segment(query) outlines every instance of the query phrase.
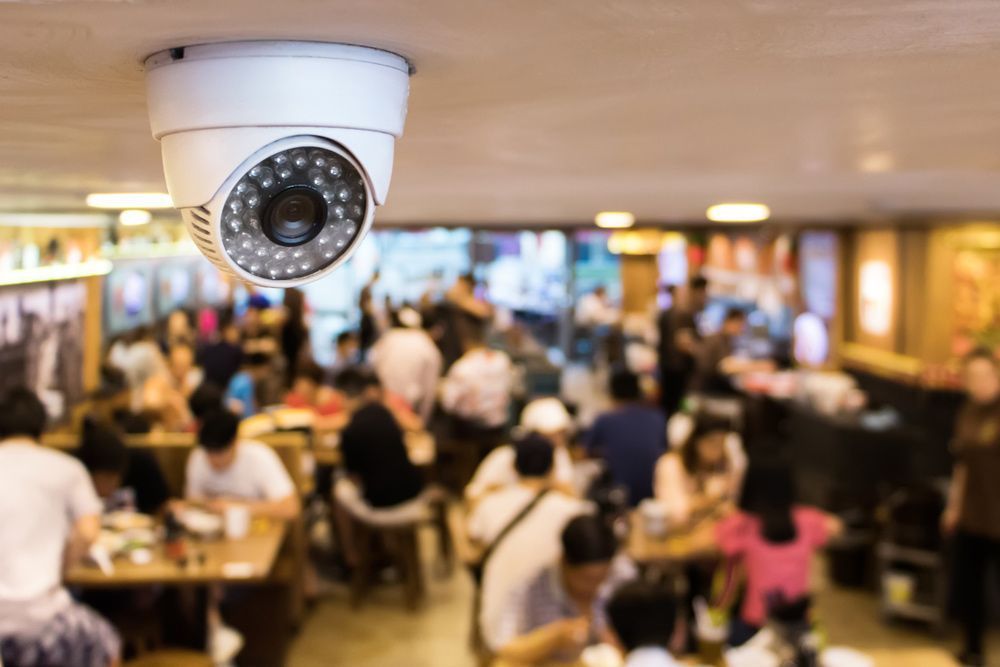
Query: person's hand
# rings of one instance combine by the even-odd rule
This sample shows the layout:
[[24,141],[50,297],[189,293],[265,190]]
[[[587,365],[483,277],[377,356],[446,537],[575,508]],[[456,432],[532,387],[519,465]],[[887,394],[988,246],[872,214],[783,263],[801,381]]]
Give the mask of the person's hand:
[[949,536],[953,535],[957,528],[958,522],[958,512],[951,508],[946,508],[941,518],[941,531],[944,536]]
[[577,618],[556,621],[560,647],[569,651],[576,651],[585,648],[589,635],[590,622],[582,616]]
[[205,506],[208,511],[221,515],[225,514],[226,508],[235,504],[233,501],[225,499],[213,499],[206,502]]
[[170,499],[167,503],[167,511],[176,515],[182,513],[188,508],[189,504],[187,501],[179,499]]

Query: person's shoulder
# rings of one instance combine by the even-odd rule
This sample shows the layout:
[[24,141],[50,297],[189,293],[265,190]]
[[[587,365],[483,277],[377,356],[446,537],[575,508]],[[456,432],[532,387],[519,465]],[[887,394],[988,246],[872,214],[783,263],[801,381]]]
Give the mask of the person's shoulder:
[[35,462],[40,466],[47,467],[55,472],[86,473],[86,469],[81,461],[70,453],[64,451],[38,444],[40,445],[26,446],[18,449],[17,455],[23,459]]
[[792,508],[792,513],[793,521],[799,524],[805,524],[810,525],[821,524],[825,525],[827,517],[826,513],[822,510],[813,506],[803,505],[797,505]]

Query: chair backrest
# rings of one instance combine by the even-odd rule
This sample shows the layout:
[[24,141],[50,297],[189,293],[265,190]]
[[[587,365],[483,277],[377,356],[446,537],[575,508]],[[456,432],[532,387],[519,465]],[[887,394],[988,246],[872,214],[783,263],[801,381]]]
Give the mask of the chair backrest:
[[[188,433],[152,433],[144,435],[131,435],[126,437],[126,446],[150,451],[159,463],[172,497],[183,497],[187,459],[196,445],[196,436]],[[302,458],[307,442],[306,436],[298,432],[277,432],[258,436],[254,439],[273,448],[285,466],[296,488],[304,489],[304,480]],[[47,446],[68,451],[74,450],[79,445],[79,434],[67,433],[47,434],[41,442]]]

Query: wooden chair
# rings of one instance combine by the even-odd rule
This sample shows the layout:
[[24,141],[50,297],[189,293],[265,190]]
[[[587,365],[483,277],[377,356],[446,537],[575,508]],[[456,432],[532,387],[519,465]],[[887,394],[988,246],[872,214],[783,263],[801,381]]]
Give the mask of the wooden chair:
[[414,611],[427,594],[419,545],[419,521],[396,526],[378,526],[353,518],[353,537],[359,559],[352,575],[350,590],[351,605],[355,608],[360,608],[369,590],[374,572],[375,559],[378,554],[377,549],[380,546],[384,548],[401,577],[406,605]]

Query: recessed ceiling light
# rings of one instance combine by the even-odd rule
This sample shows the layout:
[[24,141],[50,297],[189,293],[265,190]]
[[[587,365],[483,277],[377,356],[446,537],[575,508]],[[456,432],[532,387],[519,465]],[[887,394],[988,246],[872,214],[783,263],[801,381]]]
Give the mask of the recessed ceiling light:
[[764,204],[743,202],[744,203],[724,203],[710,206],[705,213],[708,219],[715,222],[738,223],[746,223],[767,220],[770,216],[770,208]]
[[628,228],[634,225],[635,221],[635,217],[631,212],[617,211],[601,211],[595,217],[595,223],[598,227],[610,229],[617,229]]
[[139,209],[125,209],[119,215],[119,223],[124,226],[138,226],[148,224],[152,218],[150,211]]
[[173,207],[173,203],[169,195],[165,193],[94,193],[87,196],[86,201],[87,205],[94,208],[117,209],[156,209]]

